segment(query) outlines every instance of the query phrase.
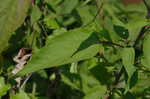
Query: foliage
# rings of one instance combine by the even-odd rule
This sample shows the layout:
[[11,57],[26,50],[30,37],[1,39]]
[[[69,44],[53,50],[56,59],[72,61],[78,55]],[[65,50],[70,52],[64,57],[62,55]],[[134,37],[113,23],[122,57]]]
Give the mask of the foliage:
[[[150,4],[148,0],[144,0],[138,3],[134,3],[130,4],[130,0],[126,1],[118,0],[3,0],[0,4],[0,79],[0,98],[5,99],[93,99],[150,99],[150,32],[149,26],[150,12]],[[22,48],[30,49],[31,51],[27,53],[22,53],[20,59],[16,64],[13,59]],[[23,69],[16,74],[12,74],[12,70],[18,66],[18,65],[23,64]],[[29,54],[33,55],[28,61],[24,56]],[[20,86],[16,79],[16,78],[21,77]],[[25,60],[20,60],[22,56]]]

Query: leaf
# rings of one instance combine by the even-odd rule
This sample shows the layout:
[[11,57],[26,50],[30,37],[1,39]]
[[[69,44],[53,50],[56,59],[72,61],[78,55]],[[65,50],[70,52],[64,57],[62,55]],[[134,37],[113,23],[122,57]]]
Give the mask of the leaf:
[[62,9],[62,13],[65,14],[70,14],[75,8],[79,2],[79,0],[65,0],[64,3],[64,8]]
[[89,91],[91,92],[86,93],[86,94],[83,99],[103,99],[104,95],[105,95],[106,91],[107,90],[105,86],[98,86],[94,87],[94,88]]
[[131,92],[136,93],[143,93],[145,89],[146,89],[150,88],[150,82],[149,84],[150,81],[149,77],[149,73],[142,72],[138,72],[138,81],[136,85],[131,89]]
[[80,16],[83,23],[83,25],[85,25],[92,21],[94,17],[90,12],[89,9],[91,8],[88,6],[82,6],[84,7],[77,8],[78,13]]
[[10,85],[9,84],[5,84],[4,78],[2,77],[0,77],[0,99],[1,97],[1,96],[5,95],[10,88]]
[[97,63],[91,64],[91,60],[87,60],[80,64],[78,64],[78,69],[79,69],[78,73],[74,74],[70,73],[68,69],[67,71],[67,68],[64,68],[65,71],[61,72],[63,73],[62,77],[62,81],[74,89],[78,90],[82,92],[84,92],[85,96],[84,95],[84,99],[91,99],[91,96],[94,99],[101,99],[105,94],[107,89],[105,85],[101,84],[98,79],[98,78],[93,75],[94,73],[90,71],[89,67],[92,67],[88,65],[92,65],[96,64],[97,66]]
[[137,98],[133,95],[135,94],[133,94],[129,92],[125,94],[122,98],[123,99],[135,99]]
[[132,42],[130,42],[131,44],[129,45],[133,45],[134,43],[134,42],[138,36],[141,30],[141,28],[142,28],[147,25],[149,24],[146,18],[144,17],[134,17],[133,19],[128,22],[128,24],[126,24],[126,28],[128,29],[129,33],[129,35],[128,40]]
[[106,50],[105,49],[104,56],[108,61],[108,62],[113,63],[119,60],[120,60],[120,56],[119,53],[120,55],[119,51],[120,49],[118,47],[116,54],[115,51],[113,48],[110,48]]
[[71,62],[70,73],[77,73],[78,71],[78,63],[77,62],[73,62],[72,64]]
[[145,36],[143,43],[143,49],[144,59],[142,60],[142,64],[146,67],[150,69],[150,34],[149,34]]
[[134,63],[135,57],[135,52],[133,48],[124,48],[122,52],[122,61],[125,69],[130,79],[131,75],[132,76],[135,71]]
[[12,32],[14,32],[17,28],[21,26],[22,22],[23,23],[26,16],[27,10],[28,12],[29,2],[30,4],[29,0],[1,0],[0,7],[0,47],[1,45],[0,50],[0,54],[8,45],[8,41],[11,36]]
[[70,73],[68,74],[71,78],[72,76],[73,81],[71,81],[71,79],[65,75],[63,74],[61,75],[62,79],[63,82],[73,88],[73,89],[80,90],[80,88],[78,84],[79,82],[80,84],[80,79],[79,78],[77,79],[78,78],[74,75],[71,75]]
[[37,7],[39,6],[34,6],[32,10],[31,17],[31,23],[34,24],[39,18],[40,20],[40,18],[42,14],[39,8]]
[[[114,29],[114,24],[111,18],[107,17],[106,17],[104,21],[104,27],[108,32],[109,36],[107,37],[111,37],[110,38],[113,42],[117,42],[122,39],[121,38],[119,35],[118,36]],[[106,35],[106,34],[105,33],[105,35]]]
[[125,94],[127,92],[130,87],[130,82],[133,75],[136,70],[134,66],[135,54],[135,52],[133,48],[124,48],[122,52],[122,62],[127,73],[128,77],[127,82]]
[[52,6],[56,6],[57,5],[61,2],[63,1],[61,0],[45,0],[46,2]]
[[24,91],[20,90],[19,93],[15,94],[16,95],[11,94],[10,97],[10,99],[31,99],[29,97]]
[[90,70],[88,68],[89,61],[87,61],[83,62],[79,67],[80,67],[79,73],[81,77],[82,83],[82,89],[85,94],[84,99],[92,99],[90,98],[97,99],[101,99],[105,95],[107,88],[106,90],[106,86],[101,84],[101,82],[99,82],[98,78],[93,75],[93,72],[90,72]]
[[34,53],[32,58],[27,65],[18,75],[25,75],[25,74],[37,71],[41,69],[57,66],[82,60],[90,58],[94,56],[99,50],[99,45],[97,44],[92,44],[92,42],[94,42],[98,39],[91,38],[94,39],[90,44],[91,45],[88,45],[83,49],[76,52],[79,48],[82,43],[88,39],[88,41],[91,35],[92,35],[93,31],[92,29],[84,28],[78,28],[80,29],[75,29],[59,35],[57,37],[53,38],[52,38],[48,41],[46,46],[38,51],[39,52]]
[[129,35],[128,30],[123,27],[118,25],[114,25],[114,29],[115,31],[121,38],[126,39],[127,39]]
[[48,28],[49,29],[59,29],[59,26],[56,20],[53,18],[46,17],[44,20],[44,22]]

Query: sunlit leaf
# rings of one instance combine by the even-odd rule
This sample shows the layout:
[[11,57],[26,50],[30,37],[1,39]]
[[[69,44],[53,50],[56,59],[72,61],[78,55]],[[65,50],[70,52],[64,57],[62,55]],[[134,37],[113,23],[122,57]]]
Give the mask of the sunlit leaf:
[[0,99],[1,97],[1,96],[5,95],[10,88],[10,85],[9,84],[5,84],[4,78],[2,77],[0,77]]
[[97,39],[91,35],[95,35],[93,34],[93,30],[85,28],[78,28],[80,29],[75,29],[62,34],[54,38],[47,42],[47,45],[43,48],[39,50],[40,51],[34,53],[32,58],[27,65],[19,74],[19,75],[23,75],[29,73],[34,72],[41,69],[57,66],[61,65],[78,61],[85,59],[91,58],[92,57],[97,53],[99,49],[99,45],[97,43],[96,45]]

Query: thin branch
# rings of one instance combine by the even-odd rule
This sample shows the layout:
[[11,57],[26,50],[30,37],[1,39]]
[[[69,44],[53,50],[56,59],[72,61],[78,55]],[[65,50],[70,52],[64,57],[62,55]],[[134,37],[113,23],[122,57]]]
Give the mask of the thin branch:
[[123,48],[125,47],[119,44],[108,41],[99,41],[100,44],[109,45],[117,46]]
[[146,1],[147,0],[143,0],[143,2],[147,9],[147,19],[149,19],[150,17],[150,7]]
[[147,32],[148,30],[149,32],[150,26],[150,25],[147,25],[143,27],[142,28],[138,36],[135,41],[134,45],[132,46],[136,49],[138,48],[136,48],[138,43],[139,43],[140,40],[142,40]]
[[22,84],[20,88],[23,89],[25,85],[29,79],[32,75],[33,74],[29,74],[26,78]]
[[147,4],[146,0],[143,0],[143,2],[147,9],[150,10],[150,6]]
[[43,25],[41,21],[38,22],[38,23],[41,27],[44,32],[44,34],[47,38],[48,36],[48,35],[47,31]]
[[100,7],[99,7],[97,12],[93,19],[85,25],[83,26],[85,27],[93,23],[94,22],[101,11],[103,6],[103,2]]
[[141,37],[142,39],[144,35],[147,30],[145,25],[144,28],[143,26],[138,36],[135,41],[134,45],[132,46],[135,48],[137,44],[138,44],[141,39]]

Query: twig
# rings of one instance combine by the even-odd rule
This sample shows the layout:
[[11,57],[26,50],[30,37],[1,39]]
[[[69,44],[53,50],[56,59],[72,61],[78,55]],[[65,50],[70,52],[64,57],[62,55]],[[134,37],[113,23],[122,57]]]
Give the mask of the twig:
[[143,0],[143,2],[147,9],[150,10],[150,6],[147,4],[146,0]]
[[147,17],[149,20],[150,16],[150,7],[147,3],[146,0],[143,0],[143,2],[147,9]]
[[142,27],[142,28],[138,36],[135,41],[134,46],[133,44],[134,49],[136,46],[143,37],[146,31],[147,31],[146,26]]
[[42,24],[40,20],[38,23],[41,27],[44,32],[44,34],[47,38],[48,36],[48,35],[47,31],[43,25]]
[[26,78],[22,84],[20,88],[23,89],[25,85],[29,79],[32,75],[33,74],[29,74]]
[[85,27],[93,23],[94,22],[101,11],[103,6],[103,2],[100,7],[99,7],[97,12],[93,19],[85,25],[83,26]]
[[109,41],[99,41],[100,44],[108,45],[112,45],[117,46],[123,48],[125,47],[119,44],[114,43]]

